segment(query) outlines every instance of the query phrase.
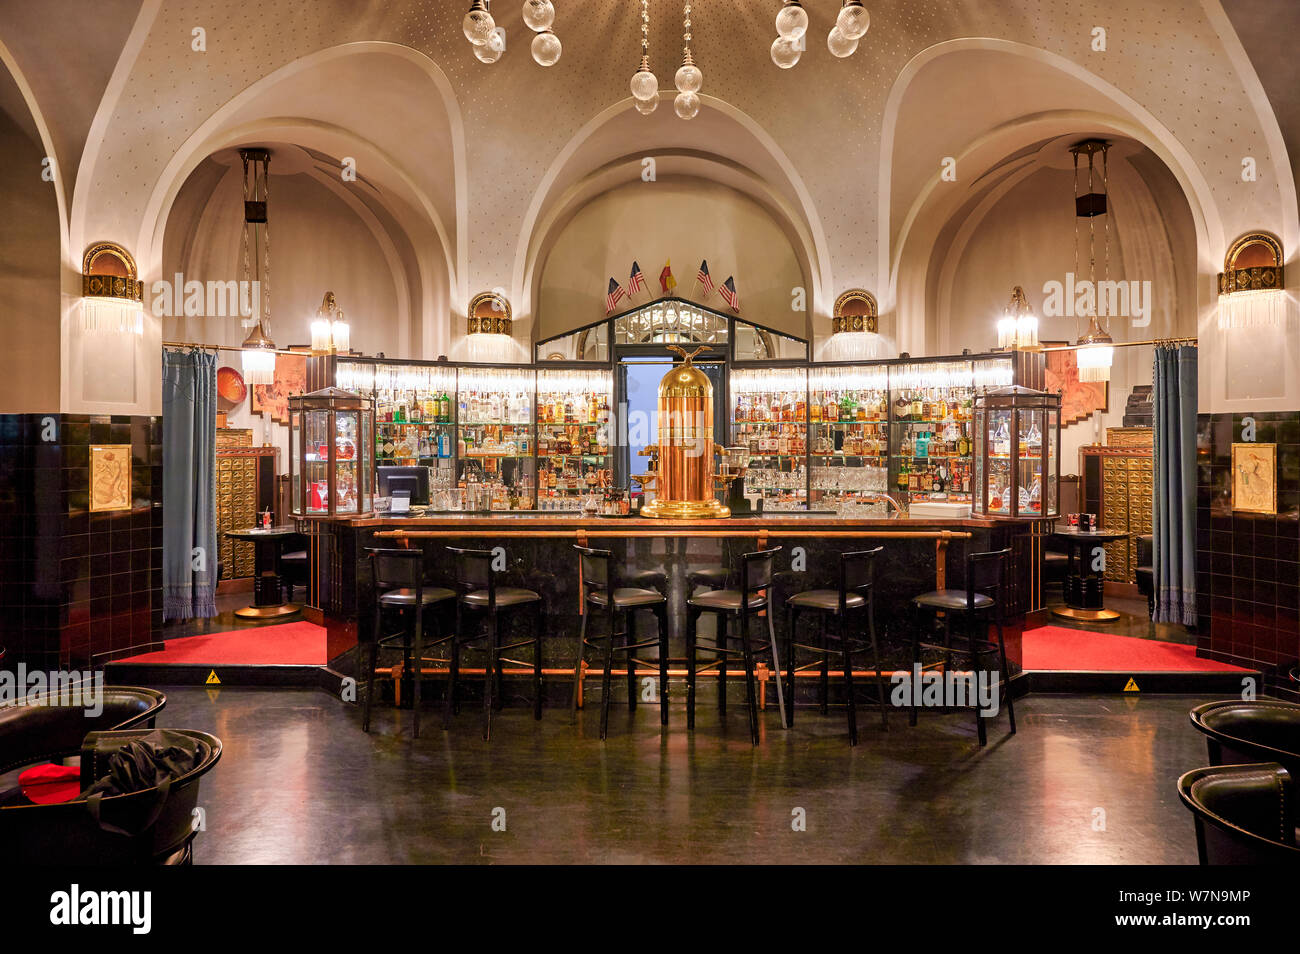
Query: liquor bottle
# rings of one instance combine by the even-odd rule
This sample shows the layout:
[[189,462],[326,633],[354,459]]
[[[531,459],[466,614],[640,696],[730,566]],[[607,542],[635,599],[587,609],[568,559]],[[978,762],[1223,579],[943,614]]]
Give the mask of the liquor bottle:
[[806,396],[805,392],[798,392],[795,397],[794,412],[794,422],[802,424],[807,420],[808,410]]
[[736,400],[736,406],[734,412],[734,423],[747,423],[747,410],[740,394],[738,392]]
[[816,396],[809,407],[809,419],[811,423],[820,423],[822,420],[822,399]]
[[902,492],[907,492],[909,485],[910,464],[905,457],[901,462],[898,471],[896,481],[897,489]]

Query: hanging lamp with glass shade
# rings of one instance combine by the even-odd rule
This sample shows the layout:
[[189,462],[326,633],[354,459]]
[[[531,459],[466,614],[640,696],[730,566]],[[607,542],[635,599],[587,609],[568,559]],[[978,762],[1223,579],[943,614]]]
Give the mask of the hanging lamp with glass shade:
[[319,355],[345,354],[350,351],[350,326],[338,305],[333,292],[327,291],[311,325],[312,353]]
[[1030,351],[1041,350],[1039,338],[1039,320],[1029,304],[1021,286],[1017,285],[1013,289],[1009,303],[997,325],[998,333],[998,348]]
[[[1080,238],[1079,219],[1087,219],[1089,226],[1089,279],[1094,289],[1098,287],[1096,282],[1095,219],[1105,215],[1103,258],[1105,281],[1109,276],[1108,151],[1111,143],[1100,140],[1085,140],[1069,148],[1073,155],[1075,211],[1075,271],[1077,276]],[[1076,359],[1080,382],[1106,382],[1110,380],[1114,354],[1113,340],[1099,319],[1097,306],[1101,296],[1094,293],[1088,329],[1076,342]],[[1085,156],[1088,164],[1087,191],[1081,194],[1079,190],[1079,159]],[[1096,181],[1098,157],[1101,165],[1100,192]]]
[[648,0],[642,0],[641,5],[640,24],[642,55],[638,69],[631,78],[630,89],[638,111],[644,115],[649,115],[657,106],[660,98],[658,79],[651,70],[649,56],[649,23]]
[[803,37],[807,30],[809,21],[807,13],[802,7],[800,0],[784,0],[783,6],[776,16],[776,28],[779,37],[793,41]]
[[674,104],[676,115],[683,120],[693,119],[698,113],[701,105],[698,93],[702,85],[703,77],[702,72],[695,63],[689,46],[692,39],[691,24],[691,1],[687,0],[684,6],[683,62],[675,74],[674,82],[678,92]]
[[835,29],[846,39],[852,41],[860,40],[868,31],[870,23],[870,17],[860,0],[844,0],[843,6],[838,15]]
[[275,345],[268,333],[270,310],[269,250],[269,150],[252,148],[240,150],[243,174],[244,211],[243,244],[243,278],[246,283],[257,290],[252,296],[254,305],[252,314],[244,323],[252,328],[241,346],[243,377],[249,386],[274,384],[275,358]]
[[470,9],[465,16],[462,22],[463,31],[466,38],[475,46],[480,46],[488,43],[496,28],[496,24],[489,11],[487,0],[473,0]]

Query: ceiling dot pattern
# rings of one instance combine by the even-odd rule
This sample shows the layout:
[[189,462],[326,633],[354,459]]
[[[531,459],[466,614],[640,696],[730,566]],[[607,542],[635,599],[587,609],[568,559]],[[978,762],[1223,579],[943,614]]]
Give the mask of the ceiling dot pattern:
[[[1280,227],[1280,192],[1271,177],[1272,159],[1243,86],[1198,0],[1141,3],[1112,0],[866,0],[873,22],[854,56],[837,61],[824,46],[837,4],[810,2],[808,48],[796,68],[780,71],[768,57],[779,0],[711,0],[694,5],[692,50],[704,74],[703,94],[724,100],[761,125],[801,179],[823,230],[836,288],[873,284],[886,250],[879,249],[879,166],[884,110],[891,87],[909,60],[933,44],[965,37],[998,37],[1058,54],[1120,89],[1156,117],[1189,152],[1208,184],[1230,237],[1251,227]],[[87,234],[132,237],[140,233],[142,214],[167,162],[206,119],[255,81],[311,53],[349,42],[381,40],[410,46],[431,58],[449,79],[466,131],[468,219],[454,230],[466,239],[466,288],[509,286],[526,214],[548,171],[584,125],[609,106],[628,101],[627,83],[639,56],[639,5],[625,0],[556,0],[556,32],[565,46],[560,62],[547,70],[532,63],[518,0],[498,0],[493,13],[507,33],[507,53],[496,65],[477,62],[459,26],[467,4],[452,0],[264,0],[253,6],[208,0],[168,0],[160,9],[114,110],[90,177],[83,185]],[[666,92],[681,57],[682,3],[650,0],[652,65]],[[405,154],[400,130],[393,130],[393,142],[380,145],[409,167],[446,158]],[[1245,155],[1256,159],[1260,181],[1244,184],[1240,169]],[[207,33],[207,53],[191,51],[191,30],[201,25]],[[1096,25],[1107,31],[1107,51],[1095,53],[1090,46]],[[939,157],[918,155],[905,160],[937,167]],[[410,103],[410,122],[421,122],[421,103]],[[723,141],[718,151],[743,163]],[[672,109],[667,94],[659,109]]]

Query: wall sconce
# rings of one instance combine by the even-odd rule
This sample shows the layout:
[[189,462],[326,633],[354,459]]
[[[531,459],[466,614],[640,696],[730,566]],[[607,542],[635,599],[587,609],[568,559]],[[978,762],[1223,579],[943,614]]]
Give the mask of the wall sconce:
[[514,343],[511,336],[512,322],[511,305],[505,297],[493,292],[481,292],[473,297],[469,304],[467,322],[467,348],[469,361],[489,363],[507,363],[514,357]]
[[1220,297],[1218,325],[1221,330],[1252,328],[1280,328],[1284,326],[1287,312],[1287,296],[1285,291],[1283,250],[1279,238],[1267,232],[1246,233],[1232,243],[1225,257],[1224,272],[1218,276]]
[[1024,294],[1022,287],[1017,285],[1013,289],[1012,295],[1003,317],[997,323],[998,341],[998,349],[1002,350],[1011,349],[1029,351],[1041,350],[1039,339],[1039,319],[1033,312]]
[[311,325],[312,353],[318,355],[347,354],[350,350],[350,327],[337,303],[333,292],[327,291]]
[[136,263],[130,253],[116,243],[102,242],[89,246],[83,259],[83,291],[82,310],[83,330],[92,333],[132,333],[143,336],[143,283],[138,280]]
[[849,361],[871,360],[880,357],[883,339],[878,332],[877,302],[869,292],[861,289],[851,289],[841,294],[835,301],[832,322],[832,334],[823,351],[822,360]]

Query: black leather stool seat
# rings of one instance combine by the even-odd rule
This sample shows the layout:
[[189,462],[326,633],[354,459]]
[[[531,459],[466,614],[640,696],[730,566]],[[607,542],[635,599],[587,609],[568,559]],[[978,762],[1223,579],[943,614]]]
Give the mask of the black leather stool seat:
[[[627,587],[616,589],[613,594],[614,604],[617,609],[655,605],[666,601],[665,597],[657,590]],[[607,602],[605,593],[598,591],[593,591],[590,595],[591,602],[597,605],[604,606]]]
[[[497,607],[515,606],[540,601],[540,595],[534,591],[522,588],[500,587],[495,590]],[[469,592],[462,597],[463,602],[469,605],[487,607],[489,603],[489,592],[486,588]]]
[[1287,767],[1293,774],[1300,773],[1300,704],[1274,700],[1260,701],[1228,700],[1204,704],[1191,710],[1190,719],[1194,727],[1206,735],[1211,763],[1217,765],[1247,762],[1277,762]]
[[[383,593],[379,598],[379,602],[384,605],[401,607],[414,605],[416,597],[415,590],[408,588],[399,588]],[[455,597],[455,592],[449,589],[438,587],[424,588],[421,594],[421,605],[426,606]]]
[[[803,608],[822,610],[838,613],[839,605],[839,594],[837,590],[829,589],[804,591],[787,598],[787,605]],[[845,600],[846,608],[857,608],[865,605],[865,598],[857,593],[848,593]]]
[[1296,846],[1295,813],[1292,778],[1282,765],[1274,763],[1215,766],[1197,769],[1184,774],[1178,781],[1180,798],[1192,812],[1196,821],[1199,860],[1202,865],[1251,864],[1297,864],[1300,860],[1300,850]]
[[[690,605],[710,609],[739,612],[741,608],[742,593],[738,590],[712,590],[691,598],[687,601]],[[757,593],[751,593],[748,606],[751,611],[764,608],[767,604],[767,596]]]
[[730,574],[728,569],[720,567],[717,568],[693,570],[687,573],[688,582],[693,586],[706,586],[718,591],[726,587]]
[[[946,589],[928,592],[915,597],[913,602],[918,605],[943,610],[964,610],[967,606],[967,592],[963,590]],[[974,594],[973,606],[977,609],[985,608],[993,605],[993,601],[989,596],[979,593]]]

